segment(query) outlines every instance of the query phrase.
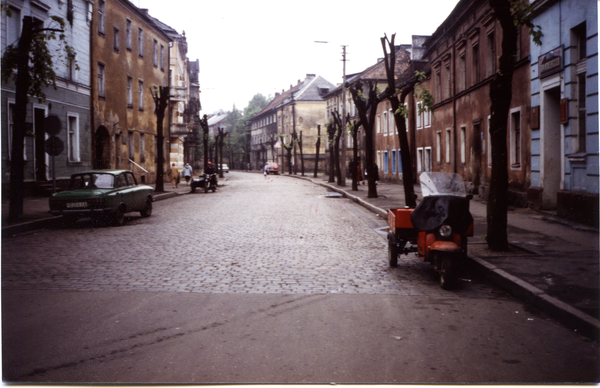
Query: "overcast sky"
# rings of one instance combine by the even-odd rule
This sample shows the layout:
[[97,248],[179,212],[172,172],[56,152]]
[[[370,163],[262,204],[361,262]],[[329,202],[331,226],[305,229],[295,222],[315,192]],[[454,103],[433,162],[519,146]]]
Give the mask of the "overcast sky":
[[431,35],[450,13],[459,0],[380,0],[376,1],[312,0],[295,1],[265,0],[130,0],[140,8],[148,8],[150,14],[180,32],[185,31],[188,44],[188,56],[191,61],[199,58],[202,114],[210,114],[219,110],[229,111],[235,106],[242,111],[254,95],[260,93],[267,97],[288,88],[311,73],[320,75],[335,85],[342,83],[342,45],[347,45],[346,74],[357,73],[374,64],[383,54],[380,39],[385,33],[389,36],[396,33],[396,44],[410,44],[412,35]]

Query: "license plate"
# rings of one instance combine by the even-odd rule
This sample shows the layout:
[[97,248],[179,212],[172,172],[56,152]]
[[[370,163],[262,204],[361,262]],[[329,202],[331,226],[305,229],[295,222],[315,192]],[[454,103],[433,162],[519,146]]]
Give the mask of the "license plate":
[[68,208],[83,208],[87,207],[87,202],[73,202],[71,203],[67,203],[66,206]]

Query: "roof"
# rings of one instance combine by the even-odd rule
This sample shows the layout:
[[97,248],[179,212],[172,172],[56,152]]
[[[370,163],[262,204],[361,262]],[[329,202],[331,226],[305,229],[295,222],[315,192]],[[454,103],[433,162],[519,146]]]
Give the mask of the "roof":
[[266,107],[261,110],[255,117],[256,118],[283,105],[290,103],[293,97],[293,101],[322,101],[324,94],[320,91],[323,89],[333,90],[336,86],[319,75],[308,74],[304,80],[284,91],[280,94],[276,94],[275,98],[269,102]]
[[226,113],[227,114],[216,115],[209,118],[208,118],[207,122],[208,126],[216,125],[222,121],[227,118],[228,114]]

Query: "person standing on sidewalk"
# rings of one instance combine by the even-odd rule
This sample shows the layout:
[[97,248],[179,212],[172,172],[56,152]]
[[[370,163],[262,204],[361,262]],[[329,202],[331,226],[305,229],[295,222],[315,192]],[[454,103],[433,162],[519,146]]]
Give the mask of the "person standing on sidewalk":
[[189,185],[192,174],[193,176],[193,171],[191,165],[190,167],[189,163],[186,163],[182,172],[183,175],[186,180],[187,184]]

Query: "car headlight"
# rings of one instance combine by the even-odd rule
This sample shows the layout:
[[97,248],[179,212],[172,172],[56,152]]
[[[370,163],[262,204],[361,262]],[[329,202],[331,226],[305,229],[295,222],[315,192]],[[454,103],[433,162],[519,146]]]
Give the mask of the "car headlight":
[[444,237],[448,237],[452,235],[452,230],[451,226],[447,225],[443,225],[439,228],[439,232],[440,236]]

